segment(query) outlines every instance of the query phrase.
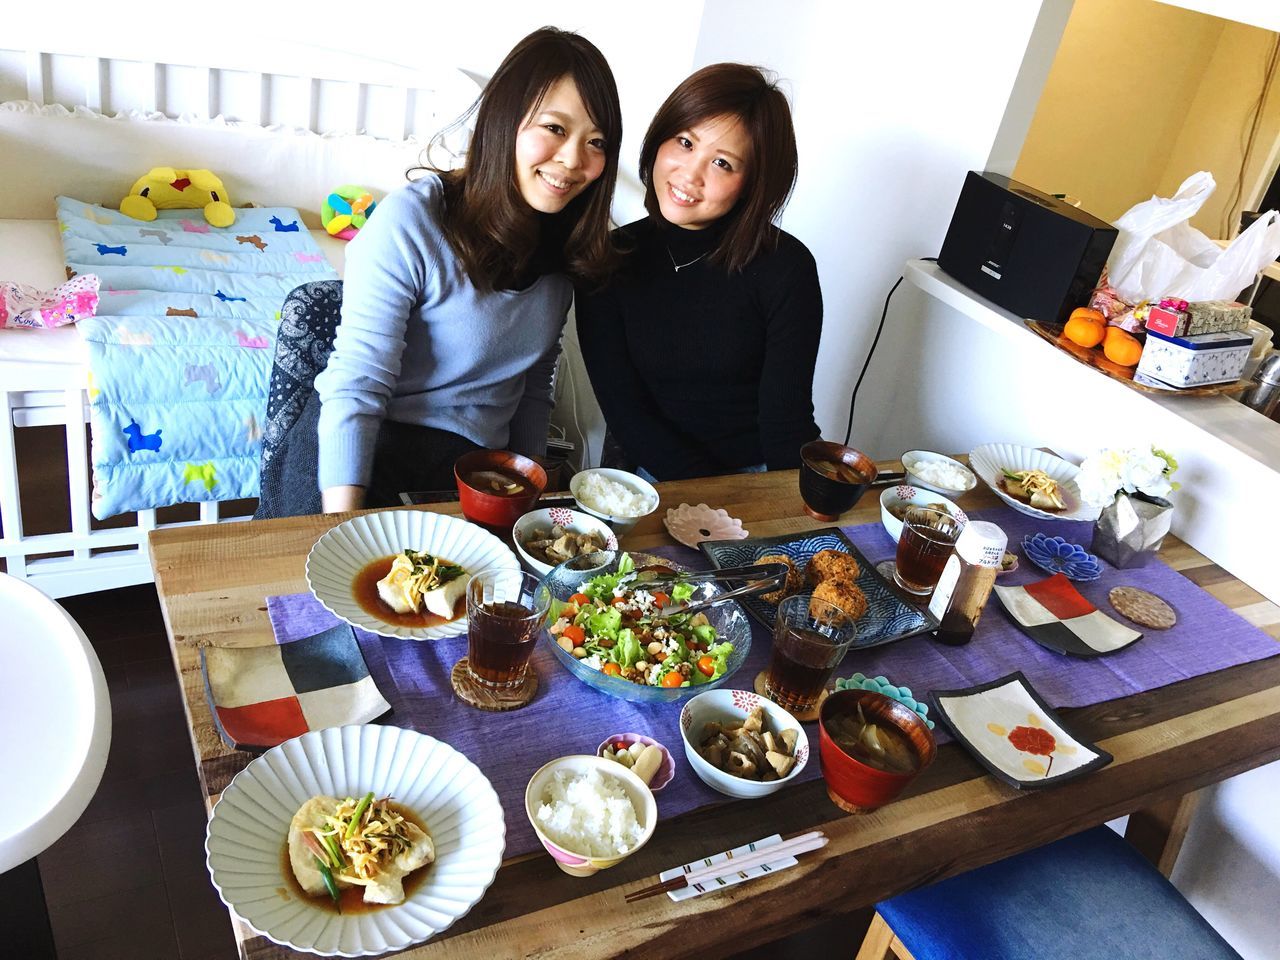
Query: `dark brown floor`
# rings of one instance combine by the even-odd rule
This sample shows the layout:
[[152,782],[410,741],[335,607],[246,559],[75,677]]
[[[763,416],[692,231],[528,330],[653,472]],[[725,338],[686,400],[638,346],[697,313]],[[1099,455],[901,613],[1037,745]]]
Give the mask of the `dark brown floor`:
[[62,600],[92,642],[105,672],[112,703],[113,724],[111,750],[101,786],[77,824],[38,859],[59,960],[228,960],[237,956],[228,913],[208,880],[203,849],[205,818],[181,697],[154,588],[146,585]]
[[[208,879],[203,848],[206,820],[179,688],[154,587],[145,585],[61,600],[91,640],[106,674],[112,703],[113,725],[111,749],[102,783],[87,809],[70,831],[37,858],[59,960],[234,960],[237,956],[229,916]],[[787,940],[749,949],[735,960],[784,960],[816,956],[853,956],[866,928],[871,912],[863,910]]]

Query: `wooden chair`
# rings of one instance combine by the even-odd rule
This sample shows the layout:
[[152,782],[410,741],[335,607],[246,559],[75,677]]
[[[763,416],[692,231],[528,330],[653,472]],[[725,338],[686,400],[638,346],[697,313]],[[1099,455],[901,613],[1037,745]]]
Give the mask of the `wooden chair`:
[[1239,955],[1153,866],[1110,828],[1100,827],[880,903],[856,960],[1190,960],[1240,960]]

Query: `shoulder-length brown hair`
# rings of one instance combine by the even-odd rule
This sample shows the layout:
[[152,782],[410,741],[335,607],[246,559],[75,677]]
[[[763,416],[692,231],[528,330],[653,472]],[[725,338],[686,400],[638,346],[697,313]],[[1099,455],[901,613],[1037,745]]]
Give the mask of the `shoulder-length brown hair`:
[[[488,289],[509,288],[520,281],[537,259],[537,267],[564,271],[577,280],[598,283],[611,272],[616,257],[609,238],[610,206],[616,180],[622,131],[621,111],[615,80],[603,55],[591,42],[572,32],[546,27],[529,34],[511,50],[459,124],[475,115],[475,128],[462,169],[453,171],[437,170],[445,184],[444,232],[474,285]],[[605,165],[603,173],[557,215],[540,215],[521,196],[515,177],[515,148],[517,133],[527,117],[538,108],[550,87],[563,76],[572,79],[593,123],[599,127],[605,140]]]
[[719,63],[702,68],[683,81],[660,107],[647,130],[640,153],[639,174],[646,187],[645,208],[660,224],[663,220],[651,176],[658,149],[669,139],[699,123],[724,115],[738,118],[750,141],[742,192],[736,205],[723,219],[728,221],[721,240],[709,259],[732,272],[742,269],[761,252],[777,244],[778,233],[771,225],[787,204],[796,180],[798,163],[796,142],[789,104],[776,82],[759,67],[735,63]]

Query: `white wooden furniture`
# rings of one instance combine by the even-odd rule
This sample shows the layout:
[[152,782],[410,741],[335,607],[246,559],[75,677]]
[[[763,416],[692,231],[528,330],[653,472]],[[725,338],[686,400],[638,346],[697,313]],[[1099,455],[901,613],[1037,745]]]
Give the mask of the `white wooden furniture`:
[[79,626],[57,603],[23,581],[0,574],[0,608],[4,613],[4,629],[0,631],[0,661],[5,687],[0,703],[0,807],[7,812],[0,820],[0,874],[26,862],[55,842],[75,823],[96,791],[106,764],[111,736],[111,708],[106,682],[95,652]]
[[[155,165],[205,166],[222,176],[234,205],[249,201],[297,207],[333,265],[342,273],[344,244],[319,230],[319,207],[326,193],[343,183],[359,183],[383,194],[403,183],[406,170],[419,161],[430,137],[465,111],[480,87],[459,70],[414,71],[372,59],[335,58],[330,51],[282,50],[276,65],[187,62],[159,63],[41,50],[5,50],[0,39],[0,102],[0,124],[0,183],[0,278],[50,288],[65,279],[60,237],[53,217],[53,197],[62,194],[114,207],[140,174]],[[58,597],[150,581],[153,576],[143,547],[149,530],[168,525],[151,509],[127,516],[127,525],[101,529],[90,518],[85,349],[73,327],[50,331],[0,330],[0,559],[8,573]],[[66,475],[50,484],[45,467],[20,457],[17,430],[40,426],[64,428]],[[69,520],[65,529],[33,535],[24,527],[23,506],[54,503],[69,496]],[[466,142],[466,129],[456,132],[431,159],[446,165]],[[200,503],[196,524],[223,520],[219,503]],[[323,63],[322,76],[305,72]]]

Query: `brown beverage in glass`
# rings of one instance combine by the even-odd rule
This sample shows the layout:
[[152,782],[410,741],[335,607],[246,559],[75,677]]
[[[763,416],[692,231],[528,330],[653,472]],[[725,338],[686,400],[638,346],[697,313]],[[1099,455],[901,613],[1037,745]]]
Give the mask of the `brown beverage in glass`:
[[933,591],[963,527],[963,522],[944,511],[928,507],[913,507],[906,515],[898,544],[894,577],[899,587],[913,594],[928,595]]
[[488,687],[514,687],[523,682],[531,655],[543,628],[550,597],[545,588],[539,588],[536,578],[514,570],[484,571],[473,577],[467,590],[468,634],[468,672],[475,681]]
[[857,635],[856,622],[833,604],[807,595],[797,595],[783,600],[779,605],[775,625],[771,660],[765,683],[766,695],[788,711],[804,713],[815,705],[833,671]]

